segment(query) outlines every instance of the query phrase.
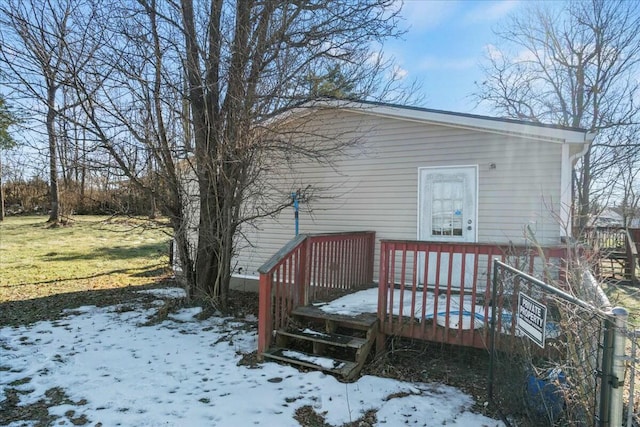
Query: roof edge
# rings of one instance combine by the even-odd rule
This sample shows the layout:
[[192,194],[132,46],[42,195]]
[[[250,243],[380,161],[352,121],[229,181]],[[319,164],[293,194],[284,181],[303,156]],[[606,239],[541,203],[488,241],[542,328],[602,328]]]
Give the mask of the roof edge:
[[517,120],[431,109],[367,101],[344,100],[334,99],[322,99],[301,104],[297,109],[306,109],[336,108],[345,109],[356,113],[379,116],[466,129],[477,130],[507,135],[513,135],[558,143],[579,144],[590,143],[595,137],[594,133],[584,129]]

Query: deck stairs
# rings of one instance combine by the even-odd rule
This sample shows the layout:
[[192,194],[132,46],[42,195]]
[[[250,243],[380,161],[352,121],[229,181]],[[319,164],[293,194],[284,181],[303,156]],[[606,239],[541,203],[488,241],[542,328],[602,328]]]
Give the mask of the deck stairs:
[[624,248],[608,248],[600,251],[599,276],[604,279],[613,280],[620,284],[637,284],[638,276],[638,253],[640,250],[640,243],[634,242],[636,248],[634,255],[629,255]]
[[587,247],[596,248],[596,254],[598,261],[596,265],[596,270],[599,279],[614,281],[619,284],[640,284],[640,269],[638,253],[640,252],[640,230],[636,229],[626,229],[619,227],[597,227],[587,230],[585,243]]
[[601,276],[610,279],[616,279],[625,282],[630,280],[631,278],[630,264],[624,249],[615,249],[601,250],[601,258],[600,262]]
[[363,314],[355,317],[325,313],[315,306],[301,306],[294,309],[290,316],[289,326],[276,332],[275,345],[263,353],[264,358],[316,370],[332,373],[350,381],[356,378],[362,369],[365,363],[377,336],[378,320],[374,314]]

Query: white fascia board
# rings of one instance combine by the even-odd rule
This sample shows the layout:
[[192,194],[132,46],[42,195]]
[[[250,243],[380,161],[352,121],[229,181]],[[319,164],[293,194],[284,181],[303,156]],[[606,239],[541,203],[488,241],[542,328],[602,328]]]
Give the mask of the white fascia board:
[[593,137],[591,133],[584,131],[541,126],[530,124],[506,121],[470,115],[398,107],[363,103],[348,101],[320,101],[311,105],[321,108],[343,108],[356,113],[379,116],[424,123],[428,123],[451,127],[523,137],[558,143],[581,144],[592,141]]
[[557,213],[560,224],[560,236],[565,237],[570,237],[571,233],[572,215],[571,216],[572,198],[572,181],[573,165],[571,159],[569,144],[562,144],[561,161],[560,199],[559,213]]

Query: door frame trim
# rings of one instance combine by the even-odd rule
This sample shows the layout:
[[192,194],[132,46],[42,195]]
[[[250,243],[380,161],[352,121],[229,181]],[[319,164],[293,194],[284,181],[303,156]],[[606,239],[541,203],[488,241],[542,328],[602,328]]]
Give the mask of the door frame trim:
[[[432,166],[423,166],[417,168],[417,228],[417,240],[420,240],[421,232],[422,228],[421,213],[422,199],[423,195],[421,183],[421,175],[423,170],[430,170],[457,169],[462,168],[473,169],[475,174],[475,182],[474,219],[473,217],[474,224],[473,243],[478,243],[478,217],[479,195],[479,164],[468,164],[466,165],[454,165]],[[439,239],[436,241],[456,243],[461,241],[457,240],[450,241],[446,239]]]

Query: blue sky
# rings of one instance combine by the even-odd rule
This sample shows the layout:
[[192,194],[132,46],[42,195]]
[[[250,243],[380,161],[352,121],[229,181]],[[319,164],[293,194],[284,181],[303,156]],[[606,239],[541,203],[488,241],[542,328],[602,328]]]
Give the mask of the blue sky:
[[475,91],[475,81],[482,81],[483,75],[480,66],[487,47],[497,42],[492,30],[496,25],[510,13],[523,6],[522,2],[509,0],[495,1],[463,0],[405,0],[402,13],[405,19],[402,23],[409,31],[399,40],[388,41],[384,47],[384,54],[394,56],[398,66],[406,73],[406,79],[416,79],[420,82],[424,96],[422,106],[438,109],[477,114],[491,114],[486,108],[476,106],[476,102],[468,97]]

